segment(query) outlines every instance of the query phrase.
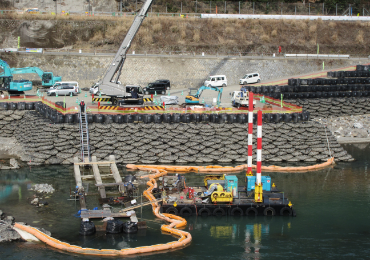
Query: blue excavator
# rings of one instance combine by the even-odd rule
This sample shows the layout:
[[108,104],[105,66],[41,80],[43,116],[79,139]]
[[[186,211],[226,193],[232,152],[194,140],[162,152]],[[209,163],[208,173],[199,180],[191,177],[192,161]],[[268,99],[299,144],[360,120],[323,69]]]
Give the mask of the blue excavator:
[[200,97],[203,91],[206,90],[213,90],[218,92],[217,103],[217,105],[220,105],[223,89],[223,88],[214,87],[210,86],[201,86],[198,90],[193,88],[191,88],[189,89],[189,93],[185,98],[185,104],[199,105],[200,103]]
[[13,75],[9,66],[5,61],[1,60],[0,61],[0,68],[4,70],[2,74],[0,74],[0,91],[6,91],[10,94],[19,94],[25,91],[28,91],[32,89],[32,82],[28,80],[13,80]]
[[[25,67],[23,68],[10,68],[10,72],[12,75],[16,74],[20,74],[35,73],[41,78],[42,86],[46,87],[50,87],[54,85],[57,82],[63,81],[61,76],[54,76],[52,72],[45,72],[41,69],[37,67]],[[1,73],[0,76],[2,75]]]

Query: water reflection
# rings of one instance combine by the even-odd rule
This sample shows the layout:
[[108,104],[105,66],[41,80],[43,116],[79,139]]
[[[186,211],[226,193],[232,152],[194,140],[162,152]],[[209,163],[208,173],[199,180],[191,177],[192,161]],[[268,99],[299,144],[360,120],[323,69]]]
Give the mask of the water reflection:
[[[242,217],[193,217],[187,218],[189,230],[193,237],[193,242],[186,248],[159,255],[138,256],[137,259],[202,259],[206,258],[235,260],[244,259],[347,259],[351,258],[367,259],[370,252],[369,219],[370,211],[370,182],[368,178],[368,162],[369,146],[364,150],[351,146],[347,149],[358,161],[351,163],[338,163],[332,168],[306,173],[268,173],[281,191],[291,199],[297,212],[297,217],[258,217],[254,218]],[[156,219],[153,215],[150,207],[144,208],[142,216],[139,209],[139,218],[146,220],[148,228],[143,235],[107,235],[102,231],[91,237],[82,237],[78,235],[80,220],[72,216],[79,210],[79,202],[68,201],[70,188],[75,186],[72,168],[61,166],[51,166],[49,167],[36,167],[11,171],[0,171],[0,209],[15,216],[17,221],[36,222],[35,226],[43,227],[50,230],[57,239],[85,247],[118,249],[169,242],[176,240],[172,236],[161,234],[160,227],[163,222]],[[31,256],[35,259],[47,258],[52,259],[71,259],[77,256],[62,253],[44,246],[37,249],[22,244],[0,245],[0,251],[9,259],[22,259]],[[27,198],[32,196],[33,192],[28,191],[28,184],[45,183],[52,184],[56,191],[51,197],[49,206],[44,208],[35,208],[27,203]],[[188,173],[186,177],[189,183],[198,182],[203,176]],[[100,206],[97,199],[92,196],[88,198],[89,207]],[[244,178],[245,173],[236,173],[240,180]],[[91,192],[97,187],[90,184]],[[85,259],[84,255],[78,258]],[[142,184],[141,189],[146,187]]]

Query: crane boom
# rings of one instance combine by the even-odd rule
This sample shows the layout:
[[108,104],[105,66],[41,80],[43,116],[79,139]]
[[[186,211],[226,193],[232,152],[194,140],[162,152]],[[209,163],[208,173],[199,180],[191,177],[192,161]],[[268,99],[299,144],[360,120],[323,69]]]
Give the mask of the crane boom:
[[126,59],[126,55],[131,45],[131,43],[139,29],[153,1],[154,0],[146,0],[141,9],[134,19],[134,20],[120,47],[117,52],[114,58],[108,68],[100,84],[99,88],[103,89],[105,93],[109,94],[110,92],[113,93],[118,91],[125,92],[125,88],[119,84],[119,79],[124,63]]

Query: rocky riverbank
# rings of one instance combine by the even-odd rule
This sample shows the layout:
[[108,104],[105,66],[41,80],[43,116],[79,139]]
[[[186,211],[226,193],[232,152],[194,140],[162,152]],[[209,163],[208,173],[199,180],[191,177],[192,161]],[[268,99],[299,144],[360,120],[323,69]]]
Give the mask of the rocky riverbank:
[[314,120],[322,124],[327,125],[328,128],[333,134],[337,139],[346,137],[355,138],[368,138],[370,135],[370,115],[353,115],[351,116],[333,117],[321,118],[317,118]]
[[19,241],[23,239],[22,238],[18,232],[13,228],[14,224],[14,217],[10,216],[5,216],[5,215],[0,209],[0,243],[3,242]]
[[[124,124],[100,124],[94,123],[89,125],[90,142],[92,155],[97,156],[98,160],[108,160],[109,154],[114,154],[118,163],[122,164],[133,163],[210,163],[243,163],[247,161],[247,142],[248,124],[215,124],[211,123],[169,124],[165,123],[157,124],[132,123]],[[35,111],[0,111],[0,128],[5,138],[16,138],[18,147],[22,147],[16,155],[21,161],[30,165],[57,164],[73,164],[73,156],[80,156],[80,141],[79,126],[75,124],[53,124]],[[297,123],[268,123],[263,125],[263,147],[262,160],[268,162],[296,162],[300,161],[311,162],[319,162],[326,161],[330,156],[328,141],[333,156],[339,161],[349,161],[354,159],[338,144],[336,139],[323,124],[312,122]],[[254,129],[254,140],[256,140],[256,129]],[[256,141],[253,148],[256,149]]]

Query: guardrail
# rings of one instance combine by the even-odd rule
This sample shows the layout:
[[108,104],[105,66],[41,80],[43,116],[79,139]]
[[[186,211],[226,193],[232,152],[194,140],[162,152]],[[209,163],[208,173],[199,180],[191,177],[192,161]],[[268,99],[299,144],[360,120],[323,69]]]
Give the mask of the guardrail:
[[284,57],[296,57],[313,58],[340,58],[344,59],[345,58],[349,59],[350,57],[350,55],[339,55],[333,54],[284,54]]

